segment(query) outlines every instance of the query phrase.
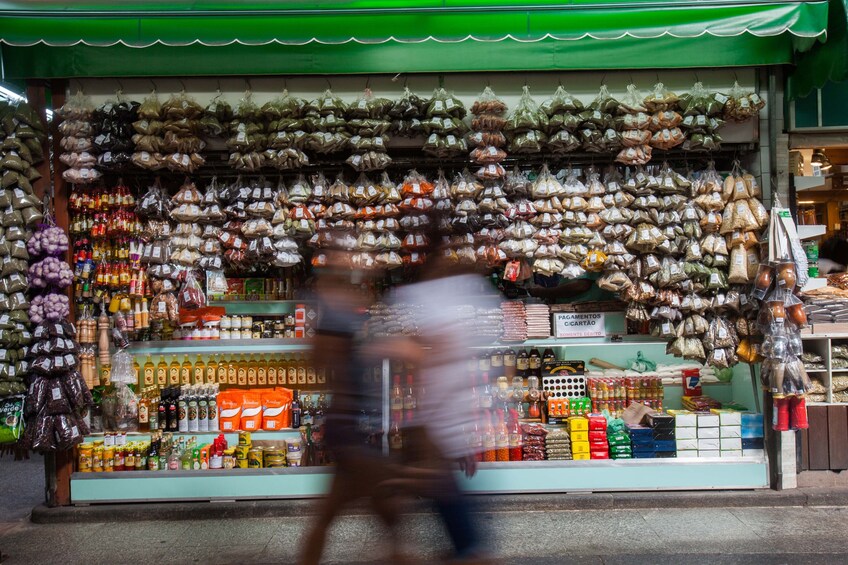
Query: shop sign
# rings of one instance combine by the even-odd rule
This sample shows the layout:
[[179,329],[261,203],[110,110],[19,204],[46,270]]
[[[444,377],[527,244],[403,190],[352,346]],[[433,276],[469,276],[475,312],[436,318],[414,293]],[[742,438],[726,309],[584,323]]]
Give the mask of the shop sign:
[[555,337],[564,338],[606,337],[605,322],[605,313],[565,313],[554,313],[554,325]]

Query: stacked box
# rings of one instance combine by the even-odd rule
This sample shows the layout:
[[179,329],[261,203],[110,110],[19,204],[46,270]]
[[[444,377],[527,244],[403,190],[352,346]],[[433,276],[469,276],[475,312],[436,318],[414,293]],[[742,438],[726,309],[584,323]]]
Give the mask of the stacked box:
[[607,420],[603,415],[595,414],[591,414],[587,417],[589,430],[590,459],[610,459],[609,445],[607,439]]
[[698,457],[697,415],[696,413],[686,410],[669,410],[669,414],[674,415],[675,433],[675,445],[678,458],[691,458]]
[[675,417],[669,414],[657,412],[653,412],[646,416],[647,423],[651,428],[654,441],[654,448],[657,458],[663,458],[676,457],[675,428]]
[[764,439],[763,414],[745,412],[741,414],[741,431],[742,453],[742,457],[752,457],[761,458],[765,456]]
[[587,418],[582,416],[575,416],[568,419],[568,428],[570,436],[572,457],[575,460],[589,460],[591,451],[589,440],[589,422]]
[[563,428],[556,428],[548,433],[546,437],[546,451],[548,460],[572,460],[571,442],[568,431]]
[[629,459],[633,457],[632,453],[631,438],[629,433],[626,428],[616,432],[614,432],[610,429],[607,430],[607,442],[609,446],[610,454],[610,459]]
[[712,409],[711,413],[719,417],[720,437],[720,457],[742,457],[741,424],[741,412],[724,409]]
[[633,458],[655,458],[655,453],[653,431],[650,427],[635,424],[626,426],[631,439],[631,449]]
[[699,412],[697,415],[698,458],[716,457],[720,457],[721,453],[721,432],[719,415],[708,412]]

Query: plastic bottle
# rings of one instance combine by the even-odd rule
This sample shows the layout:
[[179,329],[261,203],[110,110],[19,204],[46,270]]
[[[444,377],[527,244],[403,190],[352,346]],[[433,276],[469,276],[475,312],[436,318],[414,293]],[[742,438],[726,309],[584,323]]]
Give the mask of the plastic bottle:
[[188,432],[188,401],[186,388],[181,388],[179,397],[177,402],[178,410],[178,432]]

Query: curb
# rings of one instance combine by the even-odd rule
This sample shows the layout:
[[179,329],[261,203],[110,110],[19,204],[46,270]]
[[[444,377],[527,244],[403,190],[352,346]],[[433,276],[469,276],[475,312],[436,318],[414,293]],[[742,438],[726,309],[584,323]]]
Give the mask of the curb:
[[[478,511],[493,512],[530,512],[586,510],[607,510],[722,507],[786,507],[848,506],[848,489],[818,488],[807,488],[781,491],[762,490],[748,491],[705,491],[602,493],[573,493],[510,495],[476,495],[470,496]],[[315,514],[316,499],[300,500],[269,500],[117,504],[57,507],[37,506],[32,510],[31,521],[38,524],[79,523],[92,523],[122,521],[148,521],[154,516],[157,521],[289,517]],[[432,507],[425,501],[412,500],[404,504],[403,513],[430,513]],[[370,506],[363,501],[345,509],[341,515],[359,515],[371,513]]]

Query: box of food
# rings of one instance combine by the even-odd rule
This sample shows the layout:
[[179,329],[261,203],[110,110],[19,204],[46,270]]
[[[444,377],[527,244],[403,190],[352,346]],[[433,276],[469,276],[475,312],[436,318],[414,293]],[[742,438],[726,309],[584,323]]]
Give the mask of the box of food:
[[698,439],[720,439],[720,427],[708,428],[702,428],[697,428],[698,432]]
[[718,415],[719,419],[719,424],[722,426],[736,425],[741,426],[742,419],[741,417],[742,413],[734,410],[718,409],[712,409],[709,411],[713,414]]
[[587,452],[573,453],[572,458],[572,460],[578,461],[579,460],[590,460],[590,454],[587,450]]
[[697,418],[698,428],[714,427],[718,427],[720,424],[719,416],[715,414],[707,413],[697,413]]
[[686,427],[682,428],[676,428],[675,433],[675,439],[697,439],[698,435],[698,428],[694,427]]
[[742,457],[747,458],[756,458],[761,459],[765,457],[765,451],[762,449],[744,449],[743,447],[742,453]]
[[675,428],[697,427],[697,414],[693,412],[685,410],[669,410],[668,413],[674,416]]
[[722,450],[719,455],[723,458],[740,458],[744,455],[741,449],[739,450]]
[[585,453],[589,454],[591,450],[590,447],[590,443],[588,442],[576,441],[578,442],[572,441],[571,448],[572,454]]
[[589,431],[571,431],[570,436],[572,442],[589,442]]
[[721,453],[719,450],[698,450],[698,458],[719,458]]
[[696,458],[699,456],[699,452],[696,450],[679,450],[678,448],[677,455],[678,458]]
[[720,450],[720,439],[717,438],[713,439],[702,439],[698,438],[698,447],[699,451],[703,451]]
[[742,438],[742,428],[738,425],[733,425],[727,426],[723,425],[719,427],[720,431],[720,438]]
[[589,431],[589,424],[588,420],[584,417],[572,417],[568,419],[568,427],[570,432],[579,431]]
[[676,439],[676,447],[677,451],[694,450],[698,450],[698,439]]
[[723,451],[730,451],[728,450],[741,451],[742,449],[742,442],[741,438],[720,438],[720,449]]

